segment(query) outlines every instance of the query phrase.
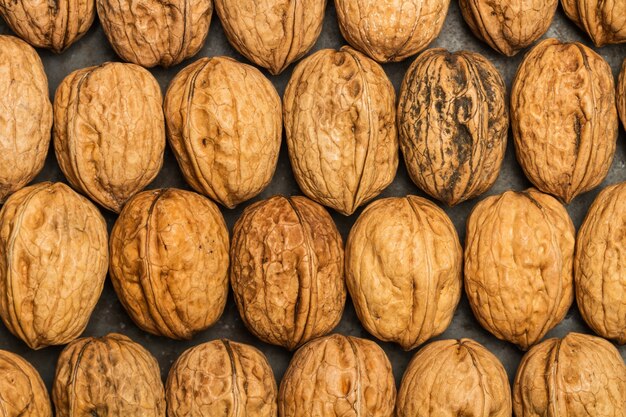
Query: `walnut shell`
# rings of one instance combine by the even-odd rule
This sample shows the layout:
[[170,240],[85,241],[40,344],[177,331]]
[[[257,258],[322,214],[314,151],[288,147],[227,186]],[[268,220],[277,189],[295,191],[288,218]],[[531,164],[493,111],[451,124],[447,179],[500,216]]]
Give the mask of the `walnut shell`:
[[526,175],[537,188],[560,198],[568,203],[578,195],[595,187],[603,181],[610,167],[615,150],[618,126],[613,77],[610,67],[603,58],[587,47],[579,43],[562,43],[554,39],[546,39],[533,48],[525,57],[514,80],[511,95],[511,117],[517,157]]
[[42,170],[48,151],[52,122],[52,107],[48,95],[48,81],[41,61],[35,50],[24,42],[13,36],[0,35],[0,106],[1,117],[0,118],[0,205],[11,194],[28,184]]
[[76,188],[104,207],[118,213],[127,200],[150,183],[157,175],[162,165],[165,142],[165,132],[161,90],[156,80],[148,71],[134,64],[104,63],[104,64],[75,71],[66,77],[57,89],[54,102],[54,144],[57,159],[61,169],[70,183]]
[[292,359],[281,383],[278,402],[279,413],[280,417],[333,417],[354,416],[393,417],[396,391],[391,365],[384,351],[375,343],[369,340],[337,334],[311,341],[297,351]]
[[612,344],[601,338],[577,333],[571,333],[562,339],[549,339],[534,347],[523,357],[518,369],[513,390],[513,406],[516,417],[566,416],[571,417],[616,417],[626,415],[626,367],[618,351]]
[[617,90],[617,105],[619,113],[624,129],[626,130],[626,58],[622,64],[621,70],[618,77]]
[[622,0],[561,0],[562,7],[566,14],[572,21],[589,35],[596,46],[599,47],[609,44],[626,43],[626,3]]
[[346,246],[346,277],[347,285],[359,319],[368,332],[381,340],[399,343],[407,351],[444,332],[452,319],[460,298],[462,286],[462,249],[454,226],[443,210],[426,199],[410,195],[403,198],[387,198],[378,200],[369,205],[359,217],[352,228]]
[[110,276],[115,290],[120,300],[135,323],[147,332],[176,339],[189,339],[196,333],[213,325],[220,318],[225,306],[228,292],[229,242],[228,230],[218,207],[207,199],[192,192],[174,189],[160,189],[139,193],[126,204],[112,230],[110,242]]
[[303,60],[295,69],[286,89],[283,101],[285,127],[290,160],[297,182],[304,193],[314,200],[347,215],[352,214],[358,207],[376,196],[393,181],[398,163],[398,149],[395,119],[395,90],[382,68],[364,55],[349,47],[344,47],[338,51],[327,49],[319,51]]
[[95,206],[64,184],[44,182],[24,188],[11,196],[0,210],[0,316],[11,333],[23,340],[31,349],[39,349],[51,345],[62,345],[74,340],[83,332],[102,291],[107,271],[108,260],[106,223]]
[[165,417],[165,405],[164,390],[157,361],[147,350],[124,335],[112,333],[102,338],[83,338],[70,343],[62,352],[58,360],[52,393],[57,417],[99,416],[120,417],[124,416],[143,417]]
[[185,178],[195,190],[230,208],[259,194],[270,182],[275,170],[281,143],[282,125],[281,101],[272,83],[255,68],[226,57],[201,58],[182,70],[170,84],[165,101],[165,112],[170,143]]
[[3,417],[52,417],[52,411],[47,390],[39,374],[33,366],[21,357],[17,355],[7,351],[0,350],[0,401],[0,409]]
[[466,236],[465,259],[465,289],[474,314],[482,326],[498,338],[515,344],[525,350],[542,339],[544,335],[564,318],[573,300],[573,284],[574,226],[565,209],[555,198],[532,189],[521,192],[508,191],[500,195],[488,197],[476,205],[468,218]]
[[265,342],[282,346],[292,350],[307,341],[330,332],[338,323],[342,316],[346,295],[343,273],[343,249],[342,240],[330,216],[323,207],[303,197],[289,197],[276,196],[247,207],[234,226],[230,258],[231,262],[230,277],[236,303],[243,321],[253,334]]
[[252,346],[223,339],[213,341],[196,346],[184,352],[172,366],[167,380],[166,397],[169,417],[219,417],[228,416],[277,417],[277,388],[272,369],[263,353]]
[[428,194],[452,206],[483,193],[489,189],[497,179],[506,149],[508,125],[508,113],[505,100],[506,89],[502,78],[496,68],[486,59],[478,54],[465,51],[451,53],[443,49],[431,49],[418,56],[405,75],[401,90],[398,108],[398,128],[401,147],[409,174],[414,183]]
[[512,403],[508,378],[505,370],[498,358],[480,344],[470,339],[442,340],[431,343],[419,351],[410,362],[404,374],[398,395],[397,408],[397,417],[425,417],[429,416],[448,417],[464,416],[481,417],[512,417]]
[[293,62],[299,59],[311,49],[321,33],[326,5],[326,0],[215,0],[216,11],[220,19],[226,35],[231,45],[248,59],[257,65],[267,69],[274,75],[280,74]]
[[204,44],[208,33],[213,9],[212,0],[96,0],[98,15],[105,34],[116,53],[124,60],[146,67],[153,67],[157,65],[168,67],[175,65],[197,54]]

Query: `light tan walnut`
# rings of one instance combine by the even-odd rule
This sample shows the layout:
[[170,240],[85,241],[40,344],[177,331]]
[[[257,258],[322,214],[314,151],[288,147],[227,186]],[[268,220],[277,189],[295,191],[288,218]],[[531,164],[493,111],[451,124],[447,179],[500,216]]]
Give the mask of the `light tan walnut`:
[[626,3],[622,0],[561,0],[562,7],[568,17],[590,36],[594,44],[599,47],[609,44],[626,43]]
[[3,417],[52,417],[52,411],[47,390],[39,374],[33,366],[16,354],[6,351],[0,350],[0,408]]

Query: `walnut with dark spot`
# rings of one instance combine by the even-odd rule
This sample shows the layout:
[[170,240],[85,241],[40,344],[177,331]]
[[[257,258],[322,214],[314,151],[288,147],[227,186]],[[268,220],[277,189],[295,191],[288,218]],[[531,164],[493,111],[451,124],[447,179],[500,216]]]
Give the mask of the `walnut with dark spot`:
[[616,44],[626,42],[626,3],[622,0],[561,0],[562,7],[566,14],[572,21],[589,35],[596,46],[599,47],[609,44]]
[[11,352],[0,350],[0,409],[3,417],[52,417],[52,411],[47,390],[40,376],[34,367],[21,357]]

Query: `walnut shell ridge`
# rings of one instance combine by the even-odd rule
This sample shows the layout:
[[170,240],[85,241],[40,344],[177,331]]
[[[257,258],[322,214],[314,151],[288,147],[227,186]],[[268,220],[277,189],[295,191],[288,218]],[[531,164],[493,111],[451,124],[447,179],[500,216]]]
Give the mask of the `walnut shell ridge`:
[[276,196],[247,207],[234,226],[230,257],[231,261],[230,278],[238,310],[245,324],[252,333],[265,342],[282,346],[291,350],[314,338],[328,334],[340,321],[345,303],[346,293],[343,272],[343,246],[341,237],[331,217],[323,207],[304,197],[288,197]]
[[21,357],[8,351],[0,350],[0,384],[0,409],[3,417],[52,417],[52,411],[47,390],[39,374],[33,366]]
[[347,286],[358,316],[365,329],[380,340],[396,342],[406,350],[413,349],[432,337],[439,335],[449,326],[461,296],[462,286],[462,249],[454,226],[444,211],[426,199],[410,195],[402,198],[388,198],[376,200],[365,209],[352,227],[346,246],[345,258]]
[[617,90],[616,97],[617,95],[617,105],[619,113],[624,129],[626,130],[626,58],[622,64],[621,70],[618,77]]
[[621,0],[561,0],[562,7],[568,17],[579,27],[589,35],[595,45],[599,47],[609,44],[616,44],[626,42],[626,3]]
[[617,137],[618,127],[613,76],[610,67],[602,57],[589,48],[579,43],[562,43],[554,39],[546,39],[533,48],[525,57],[519,68],[512,87],[511,98],[511,111],[512,127],[518,161],[531,182],[540,190],[554,195],[568,203],[578,195],[594,188],[605,178],[613,159]]
[[135,323],[147,332],[176,339],[190,339],[194,334],[211,326],[220,318],[225,306],[228,292],[229,240],[228,230],[220,211],[214,203],[196,193],[174,189],[161,189],[142,192],[133,197],[124,207],[113,228],[110,241],[110,277],[118,297]]
[[0,315],[9,331],[33,349],[65,344],[77,338],[84,330],[102,291],[107,271],[108,259],[106,223],[96,207],[65,184],[44,182],[21,189],[8,199],[0,212]]
[[186,181],[197,191],[230,208],[257,195],[267,187],[275,171],[281,144],[282,126],[281,100],[272,83],[257,69],[227,57],[201,58],[183,69],[170,84],[165,101],[165,112],[169,141]]
[[465,51],[451,53],[443,49],[429,49],[420,55],[409,68],[403,80],[397,112],[399,140],[409,174],[414,183],[432,197],[452,206],[481,194],[489,189],[497,179],[506,148],[509,121],[505,97],[506,89],[503,79],[495,67],[481,55]]
[[297,65],[287,86],[283,100],[284,121],[289,154],[293,171],[300,188],[309,198],[349,216],[361,205],[374,198],[393,181],[398,163],[398,149],[396,125],[395,90],[380,65],[350,47],[343,47],[339,51],[327,49],[316,52]]
[[483,327],[498,338],[515,344],[524,350],[541,340],[546,333],[564,319],[573,300],[573,282],[574,226],[565,208],[554,198],[533,189],[520,192],[508,191],[503,194],[487,197],[475,206],[467,221],[465,255],[465,288],[473,313]]

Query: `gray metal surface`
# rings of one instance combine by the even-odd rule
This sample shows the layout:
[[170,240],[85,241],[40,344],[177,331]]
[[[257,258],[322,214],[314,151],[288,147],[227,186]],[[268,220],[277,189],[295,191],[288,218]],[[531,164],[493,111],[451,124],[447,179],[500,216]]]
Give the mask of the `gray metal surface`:
[[[292,355],[284,349],[262,343],[246,330],[238,314],[231,294],[224,314],[217,324],[188,341],[181,342],[149,335],[136,327],[122,307],[108,280],[84,336],[100,336],[112,332],[119,332],[127,335],[150,350],[160,363],[162,376],[166,377],[172,363],[185,349],[203,342],[223,337],[255,345],[267,354],[279,382]],[[60,81],[73,70],[104,62],[119,60],[108,43],[97,20],[86,36],[60,56],[39,49],[49,80],[51,98]],[[512,80],[524,53],[512,58],[501,56],[474,37],[463,20],[457,2],[453,0],[441,35],[430,46],[458,50],[464,49],[479,52],[492,61],[504,76],[509,92]],[[464,295],[450,328],[438,338],[472,338],[483,344],[501,359],[512,382],[523,352],[512,345],[498,340],[482,329],[474,318]],[[57,359],[62,347],[52,347],[37,351],[32,351],[0,324],[0,349],[6,349],[22,355],[38,369],[50,389]],[[152,70],[164,92],[169,82],[176,73],[195,59],[206,56],[227,55],[246,62],[227,42],[219,21],[215,13],[206,43],[198,55],[176,67],[166,70],[159,68]],[[609,184],[626,180],[626,135],[621,127],[617,149],[610,173],[602,186],[577,198],[569,205],[568,210],[578,229],[589,206],[601,188]],[[292,173],[284,140],[278,166],[271,185],[258,197],[232,210],[222,209],[230,230],[245,206],[255,201],[277,194],[291,195],[300,193]],[[520,190],[530,186],[515,158],[512,139],[509,131],[509,143],[504,163],[498,181],[487,194],[497,194],[509,189]],[[581,41],[591,46],[589,38],[569,21],[560,7],[546,36],[569,41]],[[337,25],[334,6],[330,0],[326,13],[323,31],[314,49],[337,48],[344,44]],[[163,168],[157,178],[148,188],[171,187],[187,188],[171,151],[167,148]],[[423,195],[410,180],[401,162],[395,181],[378,197],[397,196],[412,194]],[[371,338],[359,323],[349,298],[343,317],[336,331],[345,334]],[[398,385],[407,364],[414,352],[404,352],[394,344],[380,343],[390,358]],[[564,321],[547,336],[562,336],[571,331],[591,333],[574,305]],[[445,208],[458,230],[460,238],[464,242],[466,217],[477,200],[472,200],[453,208]],[[616,77],[621,62],[626,56],[626,44],[596,49],[610,64]],[[44,169],[35,181],[65,181],[51,149]],[[385,70],[397,90],[412,59],[400,63],[385,65]],[[351,226],[359,214],[360,210],[352,216],[345,217],[335,212],[331,212],[345,240]],[[294,65],[276,78],[265,72],[282,96]],[[103,210],[110,229],[116,216]],[[4,22],[0,22],[0,33],[11,33]],[[626,346],[619,349],[626,358]]]

